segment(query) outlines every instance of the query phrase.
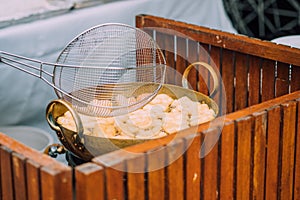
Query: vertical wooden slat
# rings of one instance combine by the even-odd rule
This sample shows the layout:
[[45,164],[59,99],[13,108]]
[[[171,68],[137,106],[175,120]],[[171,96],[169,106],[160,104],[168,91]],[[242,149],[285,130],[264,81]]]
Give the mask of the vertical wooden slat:
[[[215,70],[218,76],[219,80],[219,88],[217,88],[217,94],[216,92],[215,96],[211,96],[216,103],[217,103],[219,107],[219,112],[221,116],[224,113],[223,110],[223,104],[222,106],[224,99],[223,101],[221,94],[222,96],[221,88],[222,90],[222,79],[220,75],[221,68],[220,64],[221,58],[221,50],[219,47],[211,46],[210,53],[210,64],[211,66],[215,66]],[[212,76],[210,76],[210,82],[209,87],[210,85],[210,91],[213,89],[214,85],[212,78]]]
[[167,177],[168,199],[173,200],[177,200],[175,199],[182,200],[184,197],[184,171],[183,164],[184,144],[183,140],[182,140],[174,142],[170,143],[169,143],[166,149],[168,164],[166,168],[167,170]]
[[[177,48],[176,57],[176,70],[179,74],[183,74],[183,73],[186,68],[188,63],[187,58],[187,54],[186,56],[187,50],[187,39],[185,38],[180,37],[176,37],[176,46],[177,44],[176,50]],[[177,84],[178,82],[181,86],[181,77],[176,77],[177,79]]]
[[282,95],[290,93],[289,92],[289,64],[286,64],[279,62],[277,64],[277,70],[276,85],[275,92],[276,90],[276,97],[282,96]]
[[221,152],[220,171],[221,169],[220,176],[220,198],[221,200],[232,199],[234,198],[234,171],[236,170],[235,163],[235,124],[232,122],[228,122],[224,124],[224,125],[221,136]]
[[150,200],[163,199],[166,197],[165,184],[166,179],[165,172],[165,166],[161,164],[166,162],[165,147],[158,147],[158,148],[151,151],[146,152],[147,156],[147,170],[148,172],[147,177],[147,181],[148,199]]
[[290,83],[291,87],[291,92],[293,92],[299,90],[300,90],[300,78],[299,80],[300,74],[300,66],[292,66],[291,71],[291,79]]
[[189,200],[196,199],[200,199],[200,194],[201,190],[200,186],[201,176],[201,163],[202,159],[200,159],[200,149],[202,141],[202,135],[196,135],[198,136],[194,136],[187,138],[186,139],[186,144],[188,144],[188,148],[186,152],[186,158],[185,156],[186,162],[186,175],[185,173],[186,179],[186,184],[185,189],[186,199]]
[[26,183],[25,167],[26,159],[24,156],[18,153],[12,153],[13,174],[14,184],[15,200],[26,200],[27,198],[27,192],[26,188],[31,186],[27,186]]
[[51,165],[52,166],[43,166],[41,169],[41,193],[42,199],[50,199],[48,200],[56,199],[60,199],[69,200],[73,199],[72,184],[72,172],[70,168],[64,167],[55,166]]
[[123,167],[124,163],[120,163],[122,166],[114,168],[115,167],[105,167],[105,171],[106,189],[106,198],[109,199],[123,199],[128,197],[125,197],[125,191],[123,179],[124,179],[124,171],[118,169],[125,168]]
[[100,200],[104,200],[105,198],[104,194],[105,196],[104,184],[105,186],[103,168],[100,166],[96,164],[92,163],[86,163],[75,167],[75,181],[76,179],[75,186],[76,200],[93,200],[95,199]]
[[268,110],[267,136],[267,148],[266,169],[265,199],[277,199],[278,195],[278,169],[280,166],[279,161],[279,157],[280,135],[280,131],[281,127],[280,123],[281,119],[281,110],[279,106],[276,106],[269,109]]
[[244,108],[247,107],[248,93],[248,88],[247,84],[248,76],[248,60],[247,55],[239,53],[236,52],[235,57],[235,76],[236,80],[235,91],[235,109],[236,111]]
[[245,200],[250,198],[250,190],[251,168],[251,148],[252,122],[252,118],[249,116],[237,120],[237,147],[236,152],[237,150],[237,156],[236,160],[237,164],[236,179],[236,199],[241,199]]
[[[201,66],[199,66],[197,70],[198,72],[198,88],[197,90],[202,93],[206,95],[209,95],[209,73],[206,69]],[[209,63],[209,45],[201,43],[200,45],[199,56],[199,61],[207,63]]]
[[174,84],[175,83],[175,79],[174,76],[175,70],[174,49],[174,36],[170,35],[160,32],[157,31],[156,34],[156,40],[159,46],[163,51],[165,56],[167,66],[168,66],[166,70],[166,78],[165,82],[170,84]]
[[41,199],[40,188],[41,187],[40,182],[40,168],[41,166],[36,162],[34,160],[28,159],[26,163],[26,173],[27,179],[26,178],[27,189],[27,196],[29,200],[37,200]]
[[[188,65],[195,62],[199,61],[199,50],[200,46],[199,43],[193,40],[188,40],[188,50],[187,48],[188,56]],[[189,74],[188,80],[193,90],[198,90],[197,86],[198,82],[198,73],[196,69],[192,69]]]
[[5,200],[10,200],[14,199],[14,195],[13,178],[12,162],[11,157],[12,151],[6,147],[5,146],[1,146],[0,149],[0,153],[1,175],[1,182],[2,190],[1,188],[2,195],[2,199]]
[[267,101],[265,100],[273,99],[275,96],[275,65],[277,64],[274,62],[276,61],[264,59],[266,60],[262,60],[262,81],[261,98],[262,102]]
[[283,112],[283,116],[282,123],[283,121],[282,134],[282,152],[281,161],[282,165],[281,170],[281,182],[280,184],[281,188],[280,193],[281,199],[292,199],[293,195],[294,169],[294,155],[295,145],[296,111],[296,102],[290,102],[282,105]]
[[260,101],[260,83],[261,79],[260,75],[261,65],[260,67],[261,60],[259,57],[251,56],[249,56],[249,91],[248,102],[248,106],[251,106],[259,103]]
[[234,69],[234,65],[233,60],[234,62],[234,56],[233,52],[225,49],[223,49],[222,54],[222,78],[224,86],[224,90],[226,98],[226,107],[227,113],[230,113],[234,111]]
[[295,140],[296,144],[296,148],[295,151],[296,151],[294,155],[295,159],[295,167],[294,184],[294,199],[300,199],[300,99],[297,99],[297,116],[296,129],[297,131]]
[[102,155],[93,159],[92,161],[97,164],[102,166],[104,170],[105,184],[105,198],[108,199],[126,199],[128,198],[127,189],[127,178],[125,158],[131,157],[132,155],[130,151],[120,151],[122,150]]
[[[208,146],[214,145],[212,149],[209,149],[210,152],[205,152],[206,155],[203,160],[204,166],[202,171],[203,181],[203,195],[204,199],[218,199],[219,194],[218,175],[218,169],[219,171],[218,164],[218,142],[216,145],[208,143],[213,142],[215,141],[205,141]],[[205,137],[209,134],[214,135],[211,137],[218,137],[219,131],[218,127],[214,129],[212,129],[202,132],[206,136]]]
[[139,199],[141,200],[146,199],[145,194],[145,172],[146,174],[145,167],[145,158],[142,154],[139,156],[137,156],[133,158],[126,160],[127,178],[128,198],[130,200],[134,200]]
[[266,146],[267,124],[267,114],[266,110],[261,112],[253,114],[254,118],[254,138],[253,145],[254,149],[253,160],[253,179],[252,183],[253,191],[253,199],[262,200],[264,199],[265,173],[265,160]]

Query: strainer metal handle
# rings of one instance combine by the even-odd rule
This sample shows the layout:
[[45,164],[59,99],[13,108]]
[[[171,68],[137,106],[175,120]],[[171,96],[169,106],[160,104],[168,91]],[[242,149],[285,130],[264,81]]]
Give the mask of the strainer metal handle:
[[213,88],[211,92],[210,91],[210,96],[212,96],[212,97],[216,94],[217,90],[219,87],[219,81],[218,76],[216,72],[212,66],[204,62],[200,62],[199,60],[199,62],[195,62],[189,65],[185,70],[183,74],[182,81],[182,85],[183,87],[188,89],[189,88],[188,77],[189,73],[191,69],[197,66],[201,66],[203,67],[209,71],[212,77],[213,81]]
[[81,102],[81,100],[71,95],[70,94],[59,87],[56,86],[53,82],[54,76],[53,72],[50,72],[45,69],[47,67],[53,71],[56,66],[64,67],[79,68],[79,66],[68,65],[51,63],[52,62],[42,62],[42,61],[26,57],[10,53],[4,51],[0,51],[0,62],[19,70],[38,78],[42,80],[57,91],[63,94],[80,102]]

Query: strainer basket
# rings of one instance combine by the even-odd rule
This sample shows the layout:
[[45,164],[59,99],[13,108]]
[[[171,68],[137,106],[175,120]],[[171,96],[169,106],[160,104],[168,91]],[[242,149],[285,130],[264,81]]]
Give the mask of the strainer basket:
[[[162,52],[152,37],[145,32],[137,28],[128,25],[115,23],[109,23],[96,26],[90,29],[85,31],[73,39],[63,50],[55,63],[47,63],[5,52],[0,52],[0,61],[8,65],[40,78],[54,88],[58,97],[68,102],[80,113],[93,116],[109,117],[127,113],[135,110],[141,107],[153,99],[164,83],[165,70],[166,70],[165,60]],[[148,93],[138,98],[134,95],[148,85],[154,83],[158,86]],[[50,68],[52,72],[46,69]]]

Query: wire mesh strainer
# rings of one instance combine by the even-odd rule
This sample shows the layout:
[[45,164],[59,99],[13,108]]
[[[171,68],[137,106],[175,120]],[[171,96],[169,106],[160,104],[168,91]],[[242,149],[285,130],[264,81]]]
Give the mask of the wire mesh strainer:
[[[158,92],[162,86],[166,69],[164,56],[152,37],[140,29],[123,24],[110,23],[97,26],[83,32],[70,42],[61,53],[55,63],[49,63],[20,56],[5,52],[0,52],[0,61],[8,65],[42,79],[54,89],[58,97],[67,101],[80,113],[93,116],[107,117],[124,114],[135,110],[141,107],[150,101]],[[144,87],[147,87],[151,85],[153,89],[149,92],[135,98],[135,94]],[[52,71],[46,70],[48,66]]]

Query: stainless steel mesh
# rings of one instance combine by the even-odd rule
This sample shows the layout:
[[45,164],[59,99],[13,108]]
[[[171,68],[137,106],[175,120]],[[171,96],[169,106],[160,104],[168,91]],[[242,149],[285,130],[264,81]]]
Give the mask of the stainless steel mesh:
[[[78,112],[89,115],[106,117],[118,115],[130,112],[141,107],[150,101],[157,93],[163,84],[165,69],[165,60],[163,55],[153,38],[143,31],[139,29],[123,24],[104,24],[92,28],[82,33],[69,43],[59,56],[56,64],[47,63],[25,58],[31,64],[23,63],[24,57],[17,56],[3,52],[0,55],[0,61],[26,72],[30,72],[24,67],[37,71],[29,74],[34,75],[42,79],[55,88],[58,97],[70,102]],[[146,94],[142,95],[137,98],[135,94],[149,84],[154,85],[153,90]],[[53,74],[44,71],[43,65],[53,66]],[[52,82],[48,79],[52,77]]]

